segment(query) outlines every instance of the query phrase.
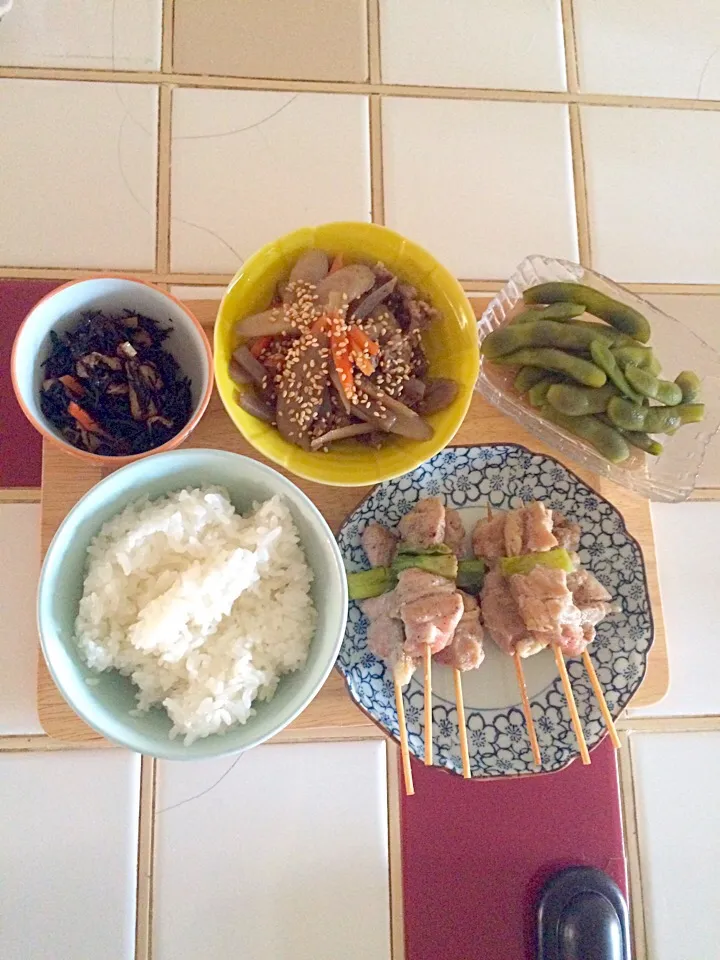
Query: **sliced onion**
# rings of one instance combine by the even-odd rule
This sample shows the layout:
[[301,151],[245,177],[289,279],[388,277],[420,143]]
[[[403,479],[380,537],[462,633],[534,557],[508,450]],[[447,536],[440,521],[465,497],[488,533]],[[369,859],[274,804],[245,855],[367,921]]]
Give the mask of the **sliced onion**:
[[375,308],[379,306],[393,291],[397,283],[397,277],[392,277],[389,281],[367,294],[352,312],[351,317],[355,320],[359,320],[369,316]]
[[359,423],[347,425],[330,430],[321,436],[311,441],[311,449],[315,451],[332,442],[374,432],[376,428],[370,423]]
[[247,347],[243,345],[234,351],[232,356],[243,369],[251,376],[252,380],[261,385],[265,382],[268,376],[268,371],[251,353]]

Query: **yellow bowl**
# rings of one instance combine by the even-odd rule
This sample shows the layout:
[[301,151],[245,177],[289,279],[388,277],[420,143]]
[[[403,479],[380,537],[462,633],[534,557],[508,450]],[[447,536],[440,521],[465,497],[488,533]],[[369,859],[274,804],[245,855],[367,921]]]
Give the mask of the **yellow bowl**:
[[[427,251],[389,229],[369,223],[339,222],[295,231],[263,247],[245,262],[230,284],[220,304],[214,335],[214,368],[219,394],[231,419],[245,438],[265,457],[304,479],[336,486],[369,485],[400,476],[421,464],[446,446],[457,432],[469,407],[480,364],[475,315],[459,283]],[[233,332],[237,320],[268,308],[279,281],[287,276],[301,253],[312,246],[344,255],[347,261],[381,261],[404,281],[414,285],[438,310],[441,316],[422,337],[432,377],[453,378],[460,386],[456,400],[447,408],[427,418],[435,430],[431,439],[421,442],[398,437],[378,451],[351,440],[332,446],[328,452],[307,452],[285,441],[275,428],[246,413],[234,399],[239,388],[231,379],[228,371],[231,354],[242,340]]]

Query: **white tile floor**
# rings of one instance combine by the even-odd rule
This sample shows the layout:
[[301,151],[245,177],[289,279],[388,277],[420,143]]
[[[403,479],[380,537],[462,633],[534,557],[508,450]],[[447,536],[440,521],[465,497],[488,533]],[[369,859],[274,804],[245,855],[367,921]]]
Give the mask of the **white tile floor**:
[[0,735],[34,734],[42,732],[36,710],[36,672],[38,652],[38,638],[35,619],[35,597],[40,564],[40,508],[38,504],[0,504],[0,563],[3,567],[0,582]]
[[157,960],[195,960],[201,956],[225,958],[236,954],[256,960],[389,960],[389,911],[386,778],[384,742],[263,746],[235,760],[159,764],[156,827],[156,872],[154,956]]
[[[454,0],[439,5],[437,0],[380,0],[383,80],[387,83],[544,90],[565,90],[565,70],[560,0],[539,3],[533,0]],[[438,48],[442,49],[443,55],[438,57]]]
[[303,225],[341,219],[370,220],[370,206],[367,99],[359,96],[184,89],[176,91],[173,98],[172,196],[172,268],[179,271],[234,272],[244,258],[269,241]]
[[1,893],[0,956],[5,960],[82,960],[99,957],[105,960],[130,960],[134,957],[139,768],[139,757],[122,751],[91,751],[63,753],[0,754],[0,831]]
[[720,887],[718,883],[717,864],[720,857],[720,832],[717,827],[717,796],[720,789],[720,732],[632,734],[632,747],[644,898],[649,960],[717,960],[720,940]]
[[403,99],[390,97],[383,103],[383,135],[386,223],[425,245],[459,277],[495,279],[508,276],[523,257],[534,251],[575,260],[578,256],[567,109],[564,105]]

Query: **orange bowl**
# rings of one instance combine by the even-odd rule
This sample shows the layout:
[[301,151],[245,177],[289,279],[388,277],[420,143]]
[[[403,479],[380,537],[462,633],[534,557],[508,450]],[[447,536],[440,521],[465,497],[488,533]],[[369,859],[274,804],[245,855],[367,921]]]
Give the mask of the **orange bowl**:
[[[215,378],[223,405],[239,431],[263,456],[305,479],[337,486],[371,485],[407,473],[447,446],[459,428],[470,404],[480,364],[475,315],[458,281],[427,251],[387,228],[373,224],[347,222],[300,229],[265,246],[246,261],[229,286],[221,303],[214,332]],[[420,442],[396,436],[378,451],[351,440],[336,444],[327,452],[308,452],[286,441],[274,427],[255,418],[240,407],[235,397],[239,389],[229,375],[229,361],[241,339],[234,333],[237,320],[263,310],[270,304],[279,280],[286,278],[301,253],[314,246],[332,253],[342,253],[348,261],[381,261],[404,281],[414,285],[437,309],[440,316],[422,337],[431,377],[448,377],[459,383],[458,395],[450,406],[427,418],[434,430],[432,438]]]
[[[17,400],[26,417],[44,437],[74,456],[103,465],[114,467],[129,463],[155,453],[175,449],[186,439],[200,420],[209,402],[212,390],[212,354],[209,341],[197,318],[176,298],[152,284],[130,276],[107,275],[85,280],[70,282],[54,290],[33,307],[23,322],[14,341],[11,363],[12,383]],[[43,377],[42,365],[49,352],[51,331],[61,334],[75,326],[84,311],[98,310],[120,314],[127,308],[166,325],[169,320],[173,328],[164,344],[176,359],[182,372],[191,380],[192,413],[188,423],[169,441],[149,451],[125,456],[104,456],[80,449],[70,444],[44,415],[40,406],[40,394]]]

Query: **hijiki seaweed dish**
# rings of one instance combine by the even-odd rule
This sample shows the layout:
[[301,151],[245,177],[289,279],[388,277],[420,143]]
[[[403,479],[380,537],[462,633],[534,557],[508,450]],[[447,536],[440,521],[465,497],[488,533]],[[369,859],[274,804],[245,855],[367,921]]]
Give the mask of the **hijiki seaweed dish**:
[[452,379],[431,379],[421,334],[439,319],[436,309],[414,288],[381,264],[345,263],[341,255],[333,257],[321,249],[309,249],[298,258],[287,279],[279,284],[273,301],[265,311],[239,320],[234,330],[241,341],[230,362],[229,375],[240,387],[236,400],[245,411],[274,426],[285,440],[308,451],[326,451],[333,442],[355,440],[378,448],[394,436],[423,441],[433,437],[433,428],[426,417],[452,404],[459,387]]
[[104,456],[125,456],[147,452],[166,443],[188,423],[192,408],[190,380],[182,374],[176,359],[162,346],[173,326],[164,326],[152,319],[127,310],[121,316],[115,316],[96,311],[84,312],[77,326],[61,334],[50,331],[50,353],[45,361],[40,401],[43,413],[69,443],[85,451]]

